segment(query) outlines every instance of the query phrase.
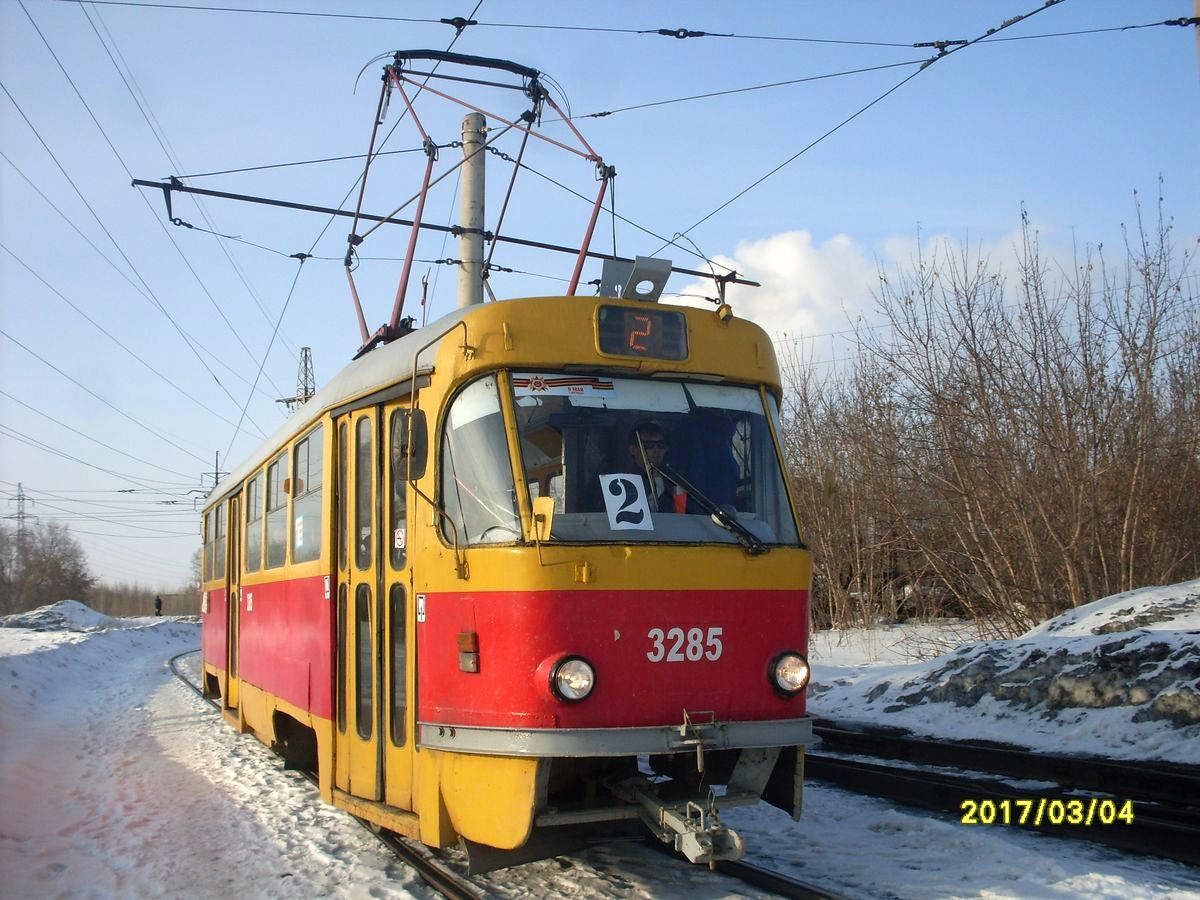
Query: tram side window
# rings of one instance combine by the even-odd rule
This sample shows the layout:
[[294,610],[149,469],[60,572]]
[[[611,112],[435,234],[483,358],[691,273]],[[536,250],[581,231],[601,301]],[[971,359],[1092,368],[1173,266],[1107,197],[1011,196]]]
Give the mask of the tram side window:
[[262,495],[264,475],[260,472],[246,484],[245,499],[246,508],[245,513],[246,522],[245,529],[245,567],[247,572],[258,572],[262,566],[262,535],[263,499]]
[[[442,520],[445,537],[460,544],[510,542],[521,538],[510,456],[495,376],[487,376],[472,383],[457,395],[448,414],[441,449],[441,498],[447,514]],[[454,534],[446,533],[453,523]]]
[[337,667],[336,671],[337,689],[336,701],[337,705],[337,723],[339,732],[346,733],[347,719],[346,711],[348,700],[346,692],[347,676],[347,656],[348,652],[347,631],[347,587],[345,583],[339,585],[337,616]]
[[370,565],[372,556],[372,526],[374,507],[372,496],[372,420],[365,415],[356,423],[355,444],[355,560],[357,568],[365,569]]
[[356,589],[355,598],[355,643],[356,731],[363,740],[371,738],[373,731],[374,703],[373,694],[373,667],[374,655],[372,651],[371,600],[370,588],[364,584],[359,584]]
[[393,584],[389,595],[390,617],[390,659],[389,666],[391,674],[391,741],[396,746],[403,746],[405,742],[406,686],[406,615],[405,592],[401,584]]
[[293,562],[302,562],[317,559],[321,555],[322,543],[323,428],[319,425],[312,433],[296,445],[293,458]]
[[389,522],[392,530],[387,537],[390,549],[390,560],[393,568],[399,570],[405,566],[407,537],[406,520],[406,511],[405,448],[409,420],[405,411],[395,410],[390,417],[390,456],[391,488],[389,504]]
[[202,561],[201,559],[202,572],[201,577],[203,582],[211,579],[212,561],[212,526],[211,522],[212,516],[211,512],[204,514],[203,521],[203,532]]
[[347,490],[348,468],[348,430],[344,421],[338,428],[337,477],[337,532],[339,568],[343,570],[347,568],[347,513],[348,495]]
[[215,514],[215,533],[213,549],[213,566],[212,577],[218,579],[225,579],[225,567],[226,549],[225,545],[226,533],[226,503],[222,502],[217,508]]
[[286,560],[287,530],[287,499],[283,487],[283,480],[286,469],[286,450],[268,466],[266,490],[266,539],[267,551],[266,568],[276,568],[282,566]]

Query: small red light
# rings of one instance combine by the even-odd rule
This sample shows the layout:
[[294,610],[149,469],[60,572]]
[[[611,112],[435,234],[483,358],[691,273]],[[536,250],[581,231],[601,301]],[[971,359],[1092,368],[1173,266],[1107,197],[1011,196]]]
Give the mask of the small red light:
[[457,634],[457,649],[463,653],[478,653],[478,642],[477,633],[473,632],[461,632]]

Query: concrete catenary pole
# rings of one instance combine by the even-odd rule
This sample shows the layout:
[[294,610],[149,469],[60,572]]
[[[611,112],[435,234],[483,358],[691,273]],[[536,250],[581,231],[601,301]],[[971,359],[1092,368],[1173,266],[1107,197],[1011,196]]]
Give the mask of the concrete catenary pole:
[[464,157],[462,169],[460,205],[460,226],[463,230],[459,243],[460,268],[459,275],[458,308],[483,303],[483,272],[484,258],[483,243],[485,180],[485,117],[478,113],[470,113],[463,119],[462,146]]

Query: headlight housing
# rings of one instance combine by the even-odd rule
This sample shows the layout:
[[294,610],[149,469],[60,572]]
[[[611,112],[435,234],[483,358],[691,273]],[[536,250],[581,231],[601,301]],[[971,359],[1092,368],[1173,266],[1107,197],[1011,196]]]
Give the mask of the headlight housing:
[[810,679],[811,673],[809,664],[803,655],[795,651],[787,651],[776,657],[772,662],[770,668],[770,679],[773,687],[784,696],[795,696],[805,689]]
[[553,668],[550,680],[551,690],[558,699],[570,703],[580,702],[588,697],[594,688],[596,680],[594,668],[587,660],[580,656],[568,656],[559,661]]

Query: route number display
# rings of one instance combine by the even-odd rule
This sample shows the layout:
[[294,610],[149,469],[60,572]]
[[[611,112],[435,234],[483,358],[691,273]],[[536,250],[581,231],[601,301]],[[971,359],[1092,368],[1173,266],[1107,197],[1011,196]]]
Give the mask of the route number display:
[[610,355],[633,357],[647,357],[681,361],[687,357],[687,333],[685,316],[681,312],[658,309],[644,305],[639,307],[623,307],[603,305],[598,308],[597,317],[598,344],[601,352]]

